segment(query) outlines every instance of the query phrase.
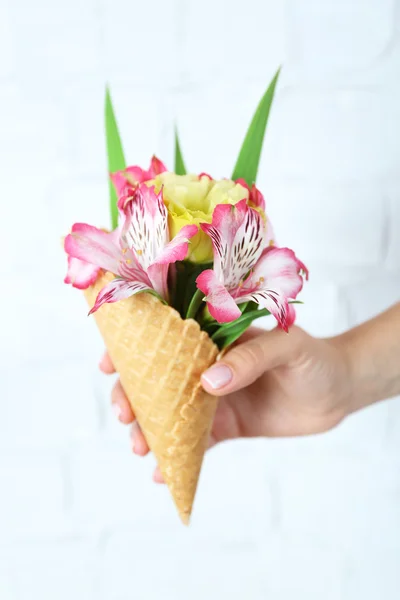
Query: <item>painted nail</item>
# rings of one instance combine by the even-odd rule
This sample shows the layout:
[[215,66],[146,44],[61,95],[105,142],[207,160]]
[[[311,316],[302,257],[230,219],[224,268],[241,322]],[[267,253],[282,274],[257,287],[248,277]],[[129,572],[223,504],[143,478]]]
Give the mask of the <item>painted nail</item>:
[[119,404],[117,403],[112,403],[112,408],[114,413],[119,421],[122,414],[122,410]]
[[221,388],[225,386],[230,383],[233,377],[233,374],[230,368],[226,365],[221,365],[217,364],[205,372],[202,376],[204,380],[211,388],[216,390]]

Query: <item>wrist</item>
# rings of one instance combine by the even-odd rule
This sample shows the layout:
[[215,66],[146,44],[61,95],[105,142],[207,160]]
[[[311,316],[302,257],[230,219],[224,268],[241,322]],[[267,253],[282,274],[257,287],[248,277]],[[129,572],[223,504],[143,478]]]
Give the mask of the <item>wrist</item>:
[[337,373],[338,385],[338,389],[337,393],[342,399],[343,403],[344,417],[348,416],[370,403],[365,396],[363,380],[364,380],[362,365],[360,364],[357,339],[351,330],[327,340],[334,349],[337,357],[338,363],[340,367]]
[[346,368],[348,379],[348,393],[349,397],[348,406],[348,414],[351,414],[377,401],[373,388],[369,379],[367,361],[364,355],[363,348],[362,336],[360,336],[360,332],[355,329],[347,332],[337,337],[337,345],[339,346]]
[[397,306],[367,322],[337,337],[337,341],[347,366],[350,390],[350,400],[349,413],[353,412],[377,402],[400,394],[400,305]]

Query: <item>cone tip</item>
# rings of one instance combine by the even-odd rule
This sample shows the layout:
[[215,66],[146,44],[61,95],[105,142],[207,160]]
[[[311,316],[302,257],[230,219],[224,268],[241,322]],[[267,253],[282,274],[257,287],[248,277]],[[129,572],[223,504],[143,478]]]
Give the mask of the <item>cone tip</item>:
[[180,512],[179,515],[183,524],[186,526],[189,526],[190,522],[190,513],[182,512]]

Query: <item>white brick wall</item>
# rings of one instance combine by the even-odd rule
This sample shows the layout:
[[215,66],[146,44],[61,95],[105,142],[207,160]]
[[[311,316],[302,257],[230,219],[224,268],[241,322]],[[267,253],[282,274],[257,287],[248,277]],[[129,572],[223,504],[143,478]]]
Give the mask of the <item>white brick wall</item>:
[[247,598],[254,600],[398,600],[400,592],[400,414],[399,401],[386,402],[357,414],[329,434],[298,440],[244,440],[214,449],[206,459],[192,527],[187,532],[179,525],[167,491],[151,484],[152,458],[141,460],[130,454],[128,431],[116,423],[108,404],[111,383],[96,372],[102,344],[79,293],[63,286],[64,263],[59,240],[75,219],[107,224],[107,193],[102,125],[104,81],[110,81],[129,160],[146,164],[154,151],[171,164],[173,121],[178,118],[185,158],[193,170],[208,170],[219,176],[229,175],[248,120],[268,80],[282,61],[285,65],[272,114],[259,177],[280,242],[292,245],[311,268],[311,280],[304,293],[305,305],[299,309],[300,323],[315,335],[332,335],[375,314],[400,298],[400,0],[302,0],[272,1],[126,0],[0,1],[0,160],[2,313],[0,387],[0,600],[160,600]]

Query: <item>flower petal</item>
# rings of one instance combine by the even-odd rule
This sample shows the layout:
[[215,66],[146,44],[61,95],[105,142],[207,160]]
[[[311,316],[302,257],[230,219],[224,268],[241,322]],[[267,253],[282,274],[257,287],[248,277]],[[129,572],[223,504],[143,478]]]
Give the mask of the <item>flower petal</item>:
[[212,317],[219,323],[226,323],[234,321],[241,316],[241,312],[234,300],[222,283],[221,284],[216,275],[215,271],[211,270],[205,270],[200,274],[196,280],[197,287],[206,295],[205,300],[206,300],[208,309]]
[[272,247],[265,250],[249,278],[244,283],[240,290],[240,294],[236,298],[236,302],[254,301],[266,308],[275,316],[281,328],[287,331],[294,321],[295,315],[294,309],[288,303],[288,298],[295,298],[302,288],[303,284],[303,279],[300,273],[304,272],[307,277],[308,271],[302,262],[298,260],[293,251],[287,248],[276,248]]
[[237,184],[241,184],[240,185],[245,188],[250,192],[250,187],[247,183],[243,178],[239,178],[235,180],[236,185]]
[[151,289],[143,283],[139,281],[127,281],[123,279],[116,278],[101,289],[97,297],[94,305],[88,315],[95,313],[104,303],[113,303],[117,301],[125,299],[137,293],[145,291],[151,291]]
[[149,179],[148,172],[144,169],[138,166],[128,166],[123,172],[129,185],[134,188],[138,185]]
[[116,240],[116,232],[108,233],[93,226],[81,223],[77,223],[73,225],[71,233],[65,237],[64,247],[67,254],[73,258],[76,258],[116,274],[118,273],[118,269],[121,251]]
[[86,289],[95,282],[101,269],[87,262],[68,256],[68,271],[63,283],[71,284],[78,289]]
[[116,190],[118,200],[117,204],[119,211],[123,213],[127,202],[133,197],[139,184],[145,177],[145,172],[139,167],[134,166],[132,167],[128,167],[124,170],[111,174],[110,176]]
[[139,263],[145,270],[154,262],[161,253],[168,241],[167,210],[162,198],[162,191],[158,194],[155,193],[155,188],[143,184],[137,190],[133,198],[131,198],[125,208],[125,221],[122,232],[122,238],[126,244],[136,256]]
[[166,167],[157,157],[153,156],[148,171],[138,166],[131,166],[127,167],[123,170],[110,174],[111,179],[115,187],[118,198],[118,205],[120,209],[123,209],[124,205],[133,194],[139,185],[154,178],[161,173],[167,171]]
[[132,187],[128,181],[126,175],[126,171],[118,171],[110,174],[110,178],[115,188],[116,193],[119,201],[121,197],[127,198]]
[[167,168],[162,161],[158,159],[154,154],[153,156],[150,165],[148,173],[149,176],[148,179],[153,179],[158,175],[161,173],[165,172],[168,170]]
[[265,243],[265,247],[270,247],[274,246],[275,242],[275,236],[273,227],[271,222],[267,215],[266,218],[266,228]]
[[266,309],[277,319],[279,327],[287,331],[292,317],[292,314],[289,319],[289,307],[287,299],[282,293],[272,289],[258,289],[253,292],[236,298],[236,302],[240,303],[249,301],[253,301]]
[[172,263],[183,260],[187,257],[189,245],[189,239],[197,234],[198,230],[197,225],[185,225],[179,232],[163,249],[154,262],[146,269],[155,290],[165,299],[168,297],[167,279],[168,273],[168,266]]
[[212,241],[214,250],[214,268],[217,278],[223,281],[228,290],[235,289],[257,261],[262,253],[265,233],[265,224],[262,217],[258,212],[247,205],[247,200],[243,199],[235,205],[222,204],[215,207],[213,214],[212,224],[201,224],[201,228],[209,235]]
[[293,304],[288,304],[287,324],[288,328],[289,328],[295,323],[296,317],[296,312]]
[[260,190],[256,186],[254,182],[251,187],[247,183],[243,178],[235,179],[235,183],[239,184],[244,187],[249,191],[249,202],[253,207],[260,208],[265,213],[265,200],[263,195]]
[[250,190],[249,200],[250,204],[257,208],[261,209],[264,213],[265,211],[265,200],[263,195],[259,189],[257,188],[255,184],[253,184]]
[[119,210],[123,211],[127,202],[131,199],[139,185],[154,178],[159,174],[167,170],[164,164],[157,158],[153,155],[150,165],[149,170],[145,170],[138,166],[131,166],[121,171],[115,172],[110,175],[112,181],[115,187],[118,199],[118,206]]
[[295,299],[297,295],[301,290],[303,286],[303,279],[300,273],[304,272],[305,276],[308,277],[308,271],[303,263],[299,261],[293,251],[288,248],[280,248],[272,247],[265,250],[255,267],[250,277],[245,282],[243,290],[251,288],[256,289],[260,288],[276,290],[285,295],[286,298]]
[[186,257],[188,252],[189,240],[197,234],[199,228],[195,225],[185,225],[178,233],[163,249],[158,255],[155,262],[157,264],[168,264],[184,260]]

